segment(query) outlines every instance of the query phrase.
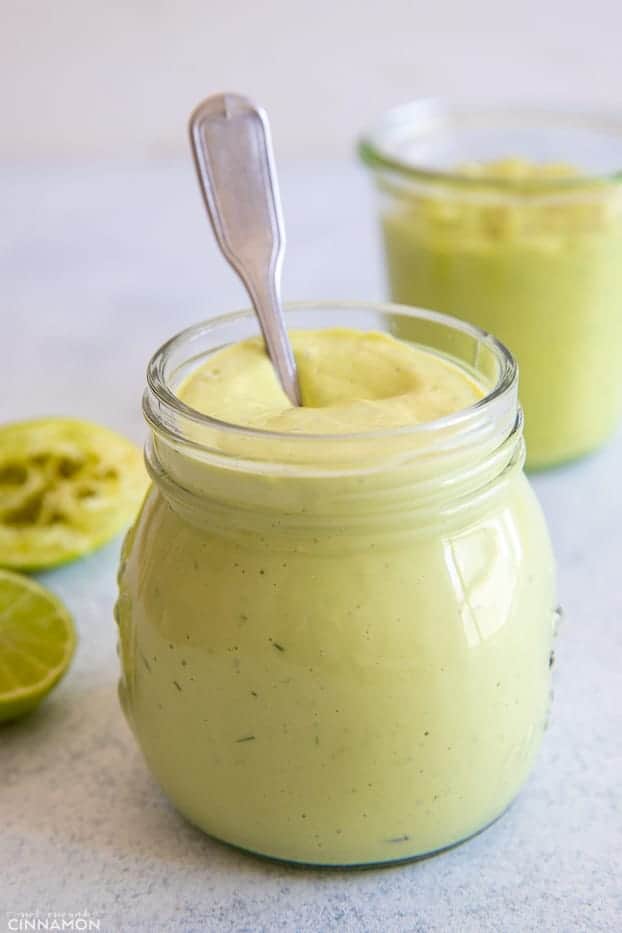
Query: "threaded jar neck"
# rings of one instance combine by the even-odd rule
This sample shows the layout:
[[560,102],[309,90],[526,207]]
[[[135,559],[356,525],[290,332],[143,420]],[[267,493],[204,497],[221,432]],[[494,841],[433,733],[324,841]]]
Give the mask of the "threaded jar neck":
[[338,326],[396,333],[413,343],[453,359],[486,387],[486,395],[474,405],[442,418],[422,424],[350,434],[286,434],[223,423],[186,406],[176,395],[179,386],[209,355],[227,345],[257,334],[257,324],[250,310],[220,317],[183,331],[162,347],[150,361],[143,408],[153,434],[146,453],[150,470],[166,496],[178,502],[191,495],[195,514],[200,513],[200,503],[254,514],[305,515],[308,520],[334,522],[381,513],[444,509],[485,489],[523,461],[522,422],[517,399],[517,367],[509,351],[494,338],[475,327],[442,314],[387,304],[322,303],[290,305],[285,311],[289,328],[320,329]]

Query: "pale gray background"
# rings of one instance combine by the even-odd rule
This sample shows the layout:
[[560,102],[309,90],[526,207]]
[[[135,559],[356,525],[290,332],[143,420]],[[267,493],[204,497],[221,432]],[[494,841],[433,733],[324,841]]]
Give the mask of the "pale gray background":
[[494,95],[610,104],[622,102],[620,51],[622,5],[616,0],[430,0],[176,0],[1,0],[0,5],[0,112],[2,116],[0,155],[72,157],[83,154],[113,158],[166,156],[181,153],[185,144],[185,117],[200,98],[219,90],[236,90],[255,95],[271,110],[278,153],[283,157],[348,155],[352,136],[380,110],[418,95]]
[[[534,775],[513,810],[489,831],[457,850],[417,865],[362,873],[314,872],[275,867],[235,853],[203,837],[174,814],[149,777],[119,711],[115,691],[117,665],[112,611],[118,543],[85,560],[43,576],[74,611],[82,640],[69,675],[37,715],[0,732],[0,904],[11,910],[91,910],[106,931],[195,931],[397,933],[500,933],[617,931],[622,922],[620,791],[622,768],[620,665],[622,653],[622,438],[620,434],[605,450],[584,462],[536,477],[535,485],[549,520],[560,567],[560,597],[568,615],[558,638],[552,722]],[[5,298],[1,419],[55,413],[82,415],[105,422],[139,440],[144,436],[139,407],[147,358],[158,343],[184,324],[241,303],[240,289],[213,247],[189,162],[150,169],[126,167],[6,172],[0,182],[0,199],[10,207],[9,237],[0,265]],[[284,171],[283,192],[292,231],[286,271],[287,297],[378,297],[383,292],[366,179],[342,163]]]
[[[103,421],[140,441],[144,435],[139,406],[147,358],[161,341],[187,323],[243,304],[242,291],[215,251],[186,150],[184,118],[196,99],[225,86],[254,92],[271,108],[283,175],[283,194],[289,230],[284,292],[288,298],[381,298],[384,289],[367,180],[349,159],[351,136],[377,109],[418,92],[479,92],[620,104],[620,7],[613,3],[448,4],[382,3],[227,3],[99,3],[1,3],[0,157],[0,282],[2,286],[0,421],[44,414],[73,414]],[[558,639],[553,718],[534,776],[507,817],[479,838],[439,858],[400,868],[351,874],[297,870],[262,863],[211,842],[181,820],[154,787],[122,719],[115,696],[117,664],[112,610],[118,541],[82,562],[43,576],[75,613],[81,643],[69,676],[35,716],[0,731],[0,931],[8,920],[1,911],[90,911],[105,931],[150,931],[410,933],[500,933],[614,931],[622,927],[620,783],[622,761],[620,686],[622,635],[622,434],[587,461],[536,477],[535,485],[551,526],[566,617]],[[269,48],[261,44],[274,27],[277,11],[284,19]]]

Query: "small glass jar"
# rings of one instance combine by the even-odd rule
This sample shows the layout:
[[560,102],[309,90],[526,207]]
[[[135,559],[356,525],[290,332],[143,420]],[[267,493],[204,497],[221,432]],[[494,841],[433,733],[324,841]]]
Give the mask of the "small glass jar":
[[439,314],[387,305],[320,304],[289,307],[288,327],[321,329],[340,325],[363,330],[409,330],[413,340],[457,361],[489,387],[488,395],[474,406],[428,424],[351,435],[286,435],[224,424],[187,407],[175,394],[181,382],[216,349],[257,333],[251,311],[221,317],[180,333],[156,353],[149,366],[144,409],[151,431],[145,457],[154,483],[123,549],[116,614],[120,638],[122,705],[149,766],[164,791],[186,817],[214,837],[266,857],[316,865],[364,865],[412,859],[461,842],[496,819],[514,798],[531,768],[547,720],[554,599],[554,564],[543,516],[523,472],[522,420],[517,402],[517,369],[509,352],[492,337],[471,326]]
[[528,467],[539,468],[569,460],[597,448],[613,432],[622,411],[622,122],[590,115],[511,108],[465,107],[424,99],[391,111],[359,144],[363,161],[372,169],[380,199],[380,211],[391,296],[398,302],[436,309],[466,319],[495,334],[509,347],[520,365]]

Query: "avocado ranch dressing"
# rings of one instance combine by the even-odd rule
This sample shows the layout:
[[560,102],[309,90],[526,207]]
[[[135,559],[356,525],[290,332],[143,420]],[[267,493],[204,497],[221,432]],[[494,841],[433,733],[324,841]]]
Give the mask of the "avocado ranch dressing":
[[[460,166],[456,172],[482,186],[461,190],[435,183],[410,190],[401,186],[386,198],[382,221],[390,291],[394,300],[453,314],[497,335],[516,356],[520,369],[520,397],[524,409],[528,465],[537,468],[568,460],[597,448],[613,431],[622,412],[622,380],[619,375],[622,349],[622,189],[581,178],[580,171],[564,164],[534,164],[522,159],[506,159],[489,163]],[[507,190],[486,188],[489,179],[508,184]]]
[[260,338],[254,338],[222,350],[193,374],[180,391],[180,396],[190,407],[225,422],[272,431],[312,434],[353,433],[427,422],[469,407],[484,396],[484,389],[465,370],[449,360],[381,333],[352,331],[343,327],[323,331],[294,332],[290,339],[296,357],[303,407],[294,407],[282,391]]
[[[361,864],[409,858],[462,840],[497,817],[515,796],[530,768],[544,728],[549,697],[549,659],[554,599],[552,554],[541,513],[520,468],[519,437],[500,445],[486,435],[447,454],[435,453],[434,441],[399,434],[401,426],[425,425],[469,409],[492,389],[459,361],[384,334],[339,328],[292,332],[305,408],[291,407],[257,338],[212,353],[177,389],[184,404],[222,421],[280,434],[257,436],[217,430],[210,456],[157,432],[148,458],[156,481],[124,546],[117,609],[122,663],[121,700],[151,770],[180,811],[210,834],[244,848],[283,859],[319,864]],[[350,447],[343,434],[365,432],[361,447]],[[458,431],[449,418],[446,436]],[[418,442],[422,455],[408,459]]]

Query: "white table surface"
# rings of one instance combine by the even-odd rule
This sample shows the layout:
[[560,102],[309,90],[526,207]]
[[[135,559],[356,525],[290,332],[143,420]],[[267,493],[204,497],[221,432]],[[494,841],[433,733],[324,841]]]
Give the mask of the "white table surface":
[[[559,563],[559,593],[567,615],[557,642],[553,717],[535,771],[520,798],[503,820],[469,843],[428,861],[388,869],[353,872],[303,870],[263,862],[211,841],[181,819],[154,785],[123,720],[116,699],[115,627],[112,618],[118,541],[87,559],[41,577],[66,600],[77,621],[81,643],[67,678],[35,715],[0,731],[0,931],[19,913],[88,911],[104,931],[412,931],[448,933],[622,930],[621,864],[622,692],[622,438],[620,434],[604,451],[582,462],[533,479],[548,518]],[[140,441],[144,435],[139,405],[147,359],[162,340],[188,323],[245,304],[241,289],[216,252],[188,160],[185,164],[4,168],[0,172],[0,279],[2,290],[0,421],[49,414],[68,414],[100,420]],[[284,290],[287,298],[377,298],[383,294],[382,275],[366,179],[349,164],[301,164],[285,169],[282,188],[289,231]]]

